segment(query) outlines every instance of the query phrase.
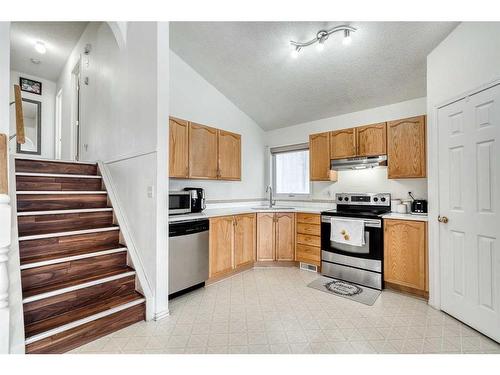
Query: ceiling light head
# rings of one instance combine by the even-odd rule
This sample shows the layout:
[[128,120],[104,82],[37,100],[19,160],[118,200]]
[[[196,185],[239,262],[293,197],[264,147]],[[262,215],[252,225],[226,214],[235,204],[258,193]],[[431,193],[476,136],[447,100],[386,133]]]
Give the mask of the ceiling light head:
[[46,47],[44,43],[40,41],[36,41],[34,47],[37,52],[41,54],[45,54],[46,52]]
[[291,53],[292,58],[298,58],[300,50],[301,50],[301,47],[299,46],[295,46]]
[[344,45],[350,45],[352,41],[351,35],[350,34],[350,30],[346,30],[348,29],[344,30],[344,37],[342,43]]
[[38,59],[34,58],[30,58],[30,60],[33,64],[37,65],[41,63],[42,62]]

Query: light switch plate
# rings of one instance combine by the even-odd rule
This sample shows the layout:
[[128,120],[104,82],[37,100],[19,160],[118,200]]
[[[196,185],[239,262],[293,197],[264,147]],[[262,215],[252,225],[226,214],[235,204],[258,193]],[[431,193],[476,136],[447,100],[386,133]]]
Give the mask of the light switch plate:
[[148,198],[153,198],[154,196],[154,186],[148,186],[147,189],[147,194]]

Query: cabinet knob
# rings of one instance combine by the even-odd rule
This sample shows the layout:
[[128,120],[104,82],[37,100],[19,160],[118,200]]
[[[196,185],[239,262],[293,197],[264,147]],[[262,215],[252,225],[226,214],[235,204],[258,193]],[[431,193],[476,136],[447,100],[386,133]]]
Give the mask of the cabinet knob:
[[445,224],[448,223],[449,219],[445,216],[443,216],[439,215],[438,217],[438,221]]

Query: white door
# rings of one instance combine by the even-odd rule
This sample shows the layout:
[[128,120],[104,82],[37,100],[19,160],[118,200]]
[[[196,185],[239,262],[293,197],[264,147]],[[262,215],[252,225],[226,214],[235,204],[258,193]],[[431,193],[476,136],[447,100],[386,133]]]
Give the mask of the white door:
[[440,226],[440,252],[442,309],[499,342],[500,340],[500,218],[499,212],[500,187],[499,183],[500,167],[500,84],[439,109],[438,116],[439,138],[439,196],[441,221]]

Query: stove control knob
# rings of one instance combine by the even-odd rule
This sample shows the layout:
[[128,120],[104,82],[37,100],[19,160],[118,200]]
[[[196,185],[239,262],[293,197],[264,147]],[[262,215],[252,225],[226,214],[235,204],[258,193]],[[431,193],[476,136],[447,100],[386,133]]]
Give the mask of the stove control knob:
[[349,201],[349,197],[345,197],[344,199],[345,201]]
[[378,198],[376,197],[374,197],[373,200],[374,202],[378,202]]
[[384,198],[383,196],[381,199],[382,202],[385,202],[386,200],[385,196]]
[[341,201],[344,199],[342,197],[338,197],[338,200]]

